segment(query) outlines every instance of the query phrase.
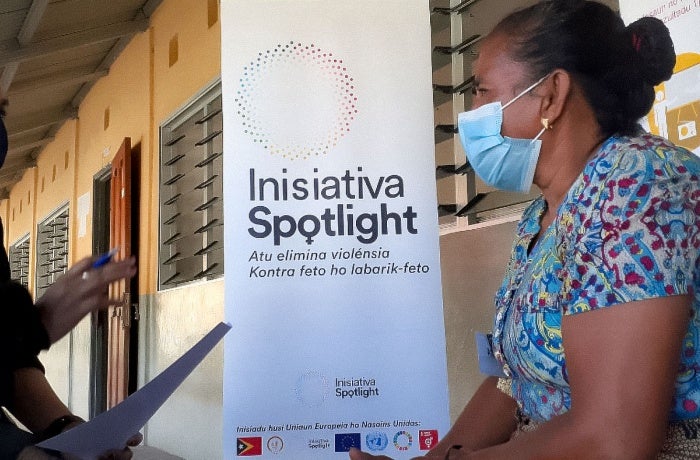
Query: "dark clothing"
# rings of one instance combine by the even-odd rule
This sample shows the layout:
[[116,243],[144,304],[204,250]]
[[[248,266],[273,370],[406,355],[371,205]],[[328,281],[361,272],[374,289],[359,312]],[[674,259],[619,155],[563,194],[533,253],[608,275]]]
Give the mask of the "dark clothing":
[[25,287],[10,279],[10,269],[7,254],[3,245],[3,227],[0,219],[0,406],[11,406],[13,389],[13,374],[15,370],[28,367],[43,368],[37,357],[38,352],[49,347],[48,335],[40,320],[39,313],[33,302],[29,293]]
[[26,447],[37,443],[37,437],[31,433],[19,428],[6,416],[4,412],[0,411],[0,460],[5,460],[16,459],[20,452]]

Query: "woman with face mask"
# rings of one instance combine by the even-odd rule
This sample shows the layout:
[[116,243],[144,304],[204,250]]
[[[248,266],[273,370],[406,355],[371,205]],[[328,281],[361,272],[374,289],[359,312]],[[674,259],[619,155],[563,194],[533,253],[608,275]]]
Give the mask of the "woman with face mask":
[[[425,457],[444,459],[681,459],[700,458],[700,354],[700,159],[662,138],[641,131],[636,122],[652,108],[654,87],[671,76],[676,58],[668,31],[661,21],[646,17],[626,27],[610,8],[592,1],[547,0],[507,16],[484,40],[474,66],[475,84],[472,110],[458,117],[459,133],[468,158],[476,173],[490,186],[526,193],[534,182],[543,193],[523,212],[504,280],[496,296],[492,351],[506,377],[487,377],[443,440]],[[373,458],[356,450],[350,454],[354,460]]]

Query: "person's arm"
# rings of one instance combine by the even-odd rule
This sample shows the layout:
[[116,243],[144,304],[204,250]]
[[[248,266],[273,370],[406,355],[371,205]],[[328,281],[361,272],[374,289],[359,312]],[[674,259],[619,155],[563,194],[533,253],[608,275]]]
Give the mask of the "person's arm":
[[12,405],[8,408],[17,419],[33,433],[40,434],[48,428],[51,423],[63,416],[71,415],[71,411],[66,407],[56,394],[40,369],[27,367],[14,371],[14,380],[15,392],[13,396]]
[[[122,261],[109,263],[101,268],[91,268],[97,257],[87,257],[78,262],[47,289],[42,297],[34,305],[27,289],[18,283],[8,280],[0,281],[0,290],[4,303],[0,311],[0,344],[5,355],[0,359],[3,376],[12,370],[28,366],[39,367],[35,357],[42,349],[47,349],[66,334],[89,313],[119,303],[121,299],[110,299],[108,292],[109,284],[120,279],[132,277],[136,271],[135,259],[132,257]],[[0,253],[0,262],[4,259]]]
[[[459,450],[452,450],[449,458],[457,458],[458,452],[461,456],[466,453],[502,443],[508,440],[516,427],[516,404],[514,400],[497,388],[497,377],[488,377],[480,386],[470,400],[447,434],[424,458],[429,459],[444,459],[451,446],[460,446]],[[350,460],[389,459],[385,456],[373,456],[355,449],[350,452]]]
[[561,322],[571,393],[571,409],[566,413],[540,425],[536,430],[522,434],[503,444],[471,453],[453,457],[461,459],[605,459],[655,459],[663,444],[674,393],[682,340],[687,330],[691,301],[690,296],[684,295],[641,300],[603,309],[565,316]]
[[[23,333],[10,343],[13,355],[24,356],[21,360],[15,358],[9,367],[3,364],[2,370],[12,375],[8,408],[18,420],[40,438],[51,437],[82,423],[82,419],[75,417],[56,395],[43,373],[43,369],[35,358],[35,354],[42,348],[47,348],[66,334],[89,313],[112,305],[118,301],[109,298],[108,287],[111,282],[133,276],[136,270],[134,257],[118,262],[112,262],[100,267],[92,266],[98,257],[88,257],[80,261],[48,288],[43,296],[33,306],[25,288],[17,291],[24,296],[11,311],[29,313],[20,322]],[[131,458],[130,446],[138,445],[142,439],[141,434],[135,434],[123,449],[111,450],[106,453],[110,458],[123,459]],[[40,449],[29,447],[22,452],[21,458],[32,459],[47,459],[52,457]],[[34,357],[34,362],[25,356]]]
[[498,379],[494,377],[488,377],[480,386],[463,410],[446,436],[429,452],[428,456],[436,456],[443,459],[451,446],[461,446],[461,452],[470,452],[505,442],[509,439],[516,427],[516,421],[515,417],[517,406],[514,400],[496,387]]
[[[11,410],[12,414],[24,425],[40,438],[51,437],[68,430],[84,422],[81,418],[74,416],[55,393],[41,370],[34,368],[26,368],[15,371],[15,385],[18,390],[15,393]],[[120,449],[107,450],[100,458],[116,460],[125,460],[132,458],[132,451],[128,448],[140,444],[143,438],[141,433],[137,433],[127,441],[127,445]],[[22,451],[19,458],[26,460],[49,460],[57,458],[43,450],[30,446]]]

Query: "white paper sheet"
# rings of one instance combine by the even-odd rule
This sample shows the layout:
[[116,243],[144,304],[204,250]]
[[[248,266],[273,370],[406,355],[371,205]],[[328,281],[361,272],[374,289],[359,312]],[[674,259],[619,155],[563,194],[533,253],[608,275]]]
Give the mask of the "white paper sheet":
[[84,237],[87,232],[87,219],[90,212],[91,197],[91,193],[89,192],[78,197],[77,204],[78,223],[79,221],[78,229],[78,237]]
[[181,357],[150,382],[116,406],[91,420],[55,437],[42,442],[36,446],[68,453],[85,460],[94,460],[107,450],[123,448],[130,437],[137,433],[194,369],[224,336],[231,328],[230,324],[220,323]]

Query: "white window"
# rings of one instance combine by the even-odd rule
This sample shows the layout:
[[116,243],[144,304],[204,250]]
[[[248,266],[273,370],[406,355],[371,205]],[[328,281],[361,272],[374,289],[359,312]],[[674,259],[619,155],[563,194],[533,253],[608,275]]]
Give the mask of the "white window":
[[28,233],[9,246],[9,259],[11,278],[28,288],[29,264],[29,258],[30,238]]
[[194,101],[161,126],[160,133],[160,181],[159,196],[160,210],[159,289],[168,289],[191,281],[214,279],[223,275],[223,126],[221,86],[219,82],[197,96]]
[[36,289],[36,298],[41,297],[49,286],[61,275],[67,270],[68,262],[69,208],[66,204],[57,211],[38,224],[37,235],[37,261],[35,285]]

